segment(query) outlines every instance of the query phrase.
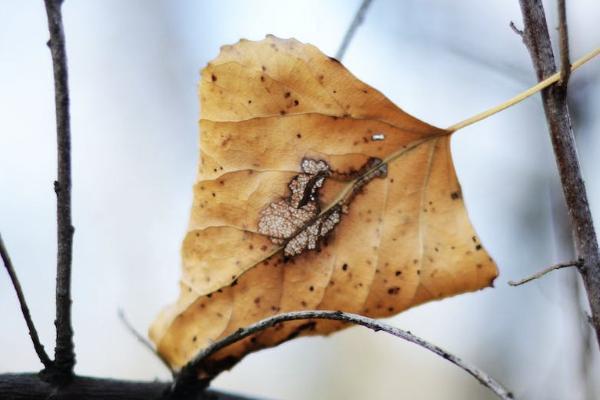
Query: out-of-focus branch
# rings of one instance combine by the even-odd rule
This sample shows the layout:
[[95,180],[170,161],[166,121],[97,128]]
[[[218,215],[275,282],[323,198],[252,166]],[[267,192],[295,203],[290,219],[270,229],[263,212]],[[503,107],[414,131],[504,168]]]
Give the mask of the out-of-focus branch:
[[[582,264],[578,268],[585,285],[597,339],[600,344],[600,255],[585,187],[580,168],[566,97],[566,86],[555,85],[542,90],[542,100],[568,210],[575,247],[575,254],[578,259],[582,259]],[[556,66],[545,16],[542,0],[519,0],[524,21],[523,40],[530,54],[537,77],[540,81],[556,73]],[[566,39],[566,24],[564,24],[565,34]]]
[[[207,359],[218,351],[249,336],[286,321],[319,319],[343,321],[368,328],[376,332],[382,331],[418,345],[438,355],[459,367],[474,377],[483,385],[489,389],[501,399],[512,399],[513,395],[499,383],[483,371],[443,349],[416,336],[411,333],[376,320],[359,315],[337,311],[301,311],[282,314],[265,319],[247,327],[239,329],[232,334],[214,343],[200,351],[190,362],[181,369],[174,382],[171,392],[174,396],[179,396],[190,387],[194,388],[198,380],[198,371]],[[207,378],[202,382],[206,385],[221,371],[217,371],[214,375]]]
[[363,0],[353,19],[348,29],[345,34],[342,42],[335,56],[335,58],[341,61],[344,56],[346,51],[356,32],[358,28],[362,23],[364,19],[372,0]]
[[71,274],[73,239],[74,230],[71,220],[71,151],[69,101],[68,74],[61,6],[63,0],[45,0],[50,38],[48,45],[51,52],[54,76],[58,158],[58,168],[57,179],[54,183],[54,188],[57,198],[57,265],[56,288],[56,335],[55,356],[52,380],[56,383],[66,383],[72,378],[75,359],[71,318]]
[[529,282],[536,279],[540,278],[548,273],[559,269],[571,267],[579,267],[582,263],[581,259],[576,261],[572,261],[565,263],[556,264],[527,277],[516,281],[508,281],[509,285],[514,286],[518,286]]
[[47,369],[52,367],[52,361],[51,361],[39,339],[39,337],[28,308],[25,297],[8,252],[0,234],[0,255],[2,259],[18,298],[23,316],[25,320],[35,350],[41,362]]
[[135,328],[128,320],[125,315],[123,310],[119,308],[118,313],[118,317],[125,327],[137,340],[141,344],[156,356],[167,369],[174,375],[174,371],[165,359],[143,335],[138,332]]

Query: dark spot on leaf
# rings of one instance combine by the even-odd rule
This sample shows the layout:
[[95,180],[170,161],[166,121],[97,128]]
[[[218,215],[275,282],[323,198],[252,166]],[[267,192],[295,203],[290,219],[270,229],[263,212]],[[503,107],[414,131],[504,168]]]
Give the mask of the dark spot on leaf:
[[451,198],[452,200],[456,200],[460,198],[461,196],[459,192],[457,191],[451,193]]
[[395,295],[399,293],[400,289],[399,287],[392,287],[387,289],[389,290],[387,291],[389,295]]
[[285,92],[284,94],[284,98],[289,98],[291,94],[290,92]]
[[301,137],[302,139],[302,137],[301,133],[297,133],[296,136],[296,137],[300,139]]
[[311,292],[314,291],[314,286],[310,286],[309,289]]
[[395,272],[395,276],[400,276],[402,273],[402,271],[398,270]]
[[482,247],[479,243],[478,245],[476,245],[475,249],[478,251],[482,249]]
[[217,81],[217,76],[213,74],[212,73],[211,78],[213,82]]
[[348,264],[344,263],[342,267],[342,270],[345,271],[348,269]]

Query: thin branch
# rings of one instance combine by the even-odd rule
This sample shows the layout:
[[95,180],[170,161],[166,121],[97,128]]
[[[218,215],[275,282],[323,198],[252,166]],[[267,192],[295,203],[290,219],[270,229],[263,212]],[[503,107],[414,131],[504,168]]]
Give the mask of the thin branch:
[[[567,101],[565,87],[553,86],[542,91],[542,100],[564,193],[570,219],[576,257],[584,262],[578,269],[581,274],[586,290],[598,342],[600,343],[600,254],[584,183],[581,172]],[[537,77],[540,81],[556,73],[556,66],[544,10],[542,0],[519,0],[524,22],[524,42],[530,54]]]
[[352,22],[345,34],[342,42],[336,54],[335,58],[341,61],[343,58],[347,49],[355,34],[358,28],[362,23],[364,19],[372,0],[362,0],[362,2],[354,17]]
[[161,354],[156,351],[154,347],[145,337],[145,336],[138,332],[132,324],[128,320],[125,315],[123,310],[119,308],[118,312],[118,316],[120,320],[128,331],[146,348],[156,356],[169,371],[174,376],[174,371],[166,360]]
[[56,288],[56,316],[55,377],[56,381],[67,382],[72,378],[75,359],[71,318],[71,271],[73,238],[74,230],[71,220],[71,149],[69,103],[68,75],[64,33],[61,10],[62,0],[45,0],[50,38],[48,44],[52,56],[54,77],[57,132],[58,162],[58,177],[54,184],[54,188],[57,198],[57,265]]
[[[249,336],[286,321],[319,319],[343,321],[368,328],[376,332],[383,331],[390,334],[420,346],[442,357],[465,371],[474,377],[483,385],[489,389],[501,399],[512,399],[513,395],[499,383],[483,371],[441,348],[416,336],[411,333],[370,318],[359,315],[337,311],[299,311],[274,316],[263,320],[244,328],[239,329],[232,334],[214,343],[202,350],[186,365],[182,368],[175,381],[171,390],[174,395],[186,391],[184,389],[198,380],[198,373],[207,359],[221,349],[239,341]],[[212,378],[223,371],[219,371],[205,380],[203,384],[208,384]]]
[[560,54],[561,64],[561,76],[559,84],[566,91],[570,75],[571,69],[570,57],[569,53],[568,32],[566,9],[566,0],[558,0],[559,33]]
[[539,271],[534,274],[520,280],[516,281],[509,281],[508,284],[512,286],[518,286],[529,282],[536,279],[540,278],[548,273],[559,269],[571,267],[579,267],[583,264],[581,259],[576,261],[572,261],[565,263],[561,263],[553,265],[543,270]]
[[29,308],[28,308],[25,297],[8,252],[0,234],[0,255],[11,280],[19,301],[22,313],[29,331],[30,336],[35,350],[41,362],[45,368],[52,368],[52,362],[46,352],[43,345],[41,343],[36,329],[30,314]]

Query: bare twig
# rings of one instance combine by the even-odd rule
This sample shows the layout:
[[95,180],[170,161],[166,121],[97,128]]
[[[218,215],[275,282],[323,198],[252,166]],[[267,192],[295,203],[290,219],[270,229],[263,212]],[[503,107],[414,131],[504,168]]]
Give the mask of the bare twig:
[[364,19],[372,0],[363,0],[353,19],[348,29],[345,34],[342,42],[336,54],[335,58],[341,61],[344,56],[346,51],[356,32],[358,28],[362,23]]
[[166,360],[161,354],[157,352],[153,346],[142,334],[138,332],[135,328],[128,320],[125,315],[123,310],[119,308],[118,312],[118,316],[120,320],[128,331],[146,348],[155,355],[172,374],[174,374],[174,371]]
[[571,68],[568,39],[568,31],[566,11],[566,0],[558,0],[559,33],[561,68],[561,77],[559,85],[566,91],[570,75]]
[[41,362],[45,368],[49,368],[53,365],[51,361],[39,339],[37,331],[33,322],[19,281],[7,250],[0,234],[0,255],[3,261],[5,267],[9,275],[18,298],[24,319],[25,319],[34,348]]
[[[232,334],[212,344],[199,352],[187,365],[182,368],[175,381],[171,390],[173,394],[184,392],[186,387],[195,383],[198,378],[198,370],[202,368],[204,362],[212,355],[221,349],[239,341],[249,336],[286,321],[312,319],[338,320],[366,327],[376,332],[383,331],[390,334],[420,346],[440,356],[459,367],[474,377],[483,385],[489,389],[501,399],[512,399],[513,395],[499,383],[483,371],[441,348],[416,336],[411,333],[370,318],[359,315],[337,311],[299,311],[278,315],[265,319],[247,327],[239,329]],[[212,378],[222,371],[218,371],[216,374],[206,379],[204,384],[208,384]]]
[[73,331],[71,321],[71,291],[70,287],[72,258],[72,247],[74,230],[71,220],[71,155],[68,75],[61,7],[63,0],[45,0],[50,38],[48,45],[52,55],[55,90],[55,99],[57,130],[58,164],[58,176],[54,184],[54,188],[57,198],[57,239],[58,245],[57,256],[56,299],[56,335],[54,379],[57,382],[67,382],[72,378],[75,361],[73,338]]
[[512,286],[518,286],[529,282],[536,279],[540,278],[548,273],[559,269],[571,267],[578,267],[582,265],[582,260],[572,261],[565,263],[556,264],[549,267],[525,278],[521,279],[517,281],[509,281],[508,284]]
[[[545,112],[570,219],[575,248],[575,256],[584,261],[578,269],[583,279],[586,289],[598,342],[600,343],[600,255],[585,187],[580,168],[567,102],[565,87],[553,86],[542,91],[542,98]],[[524,22],[524,41],[530,54],[538,80],[541,80],[557,72],[543,6],[542,0],[519,0]]]
[[519,29],[518,29],[513,21],[511,21],[509,25],[510,27],[513,31],[515,33],[521,37],[523,37],[523,31]]

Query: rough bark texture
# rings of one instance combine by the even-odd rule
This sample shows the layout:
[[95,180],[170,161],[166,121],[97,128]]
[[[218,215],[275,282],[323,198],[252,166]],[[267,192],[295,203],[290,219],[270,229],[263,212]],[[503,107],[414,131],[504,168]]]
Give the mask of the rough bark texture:
[[[83,377],[74,377],[70,384],[56,393],[52,386],[42,381],[36,374],[26,373],[23,374],[0,374],[0,388],[1,398],[7,400],[45,400],[50,398],[54,400],[79,400],[83,399],[90,400],[100,399],[105,400],[158,400],[167,399],[167,390],[171,383],[159,382],[146,382],[128,381]],[[246,400],[249,398],[209,390],[185,399],[210,400]]]
[[[576,256],[582,260],[579,269],[585,285],[592,314],[592,322],[600,343],[600,257],[593,222],[581,173],[567,101],[566,85],[554,85],[542,91],[543,104],[571,223]],[[538,80],[542,80],[556,72],[556,66],[543,7],[542,0],[520,0],[524,23],[523,39],[530,53]]]

